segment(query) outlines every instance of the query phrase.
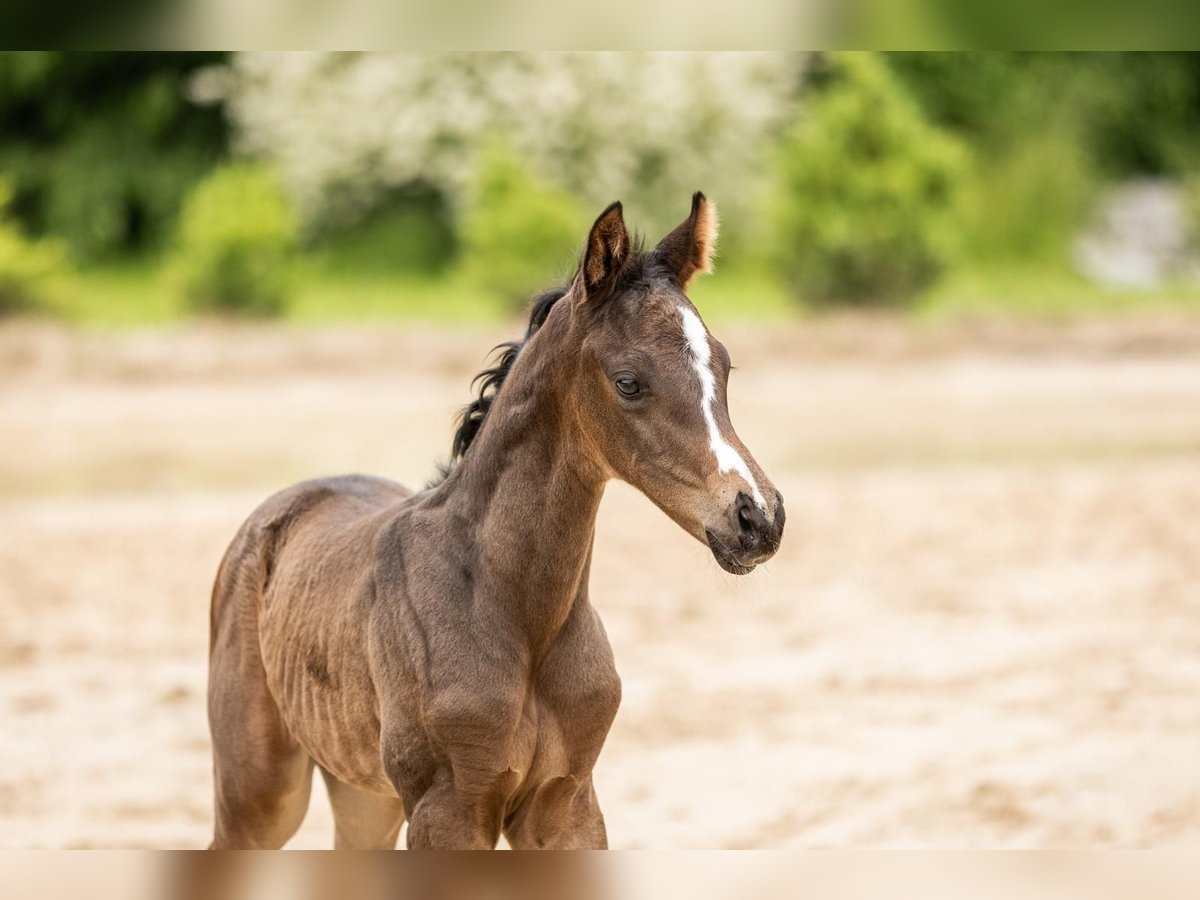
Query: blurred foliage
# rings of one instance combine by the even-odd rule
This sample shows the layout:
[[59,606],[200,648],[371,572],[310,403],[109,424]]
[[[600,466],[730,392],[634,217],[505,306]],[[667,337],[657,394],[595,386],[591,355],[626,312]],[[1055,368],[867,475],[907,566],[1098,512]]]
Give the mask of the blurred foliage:
[[178,238],[172,255],[171,270],[190,307],[197,310],[264,315],[281,313],[288,296],[299,229],[294,209],[274,175],[262,165],[236,164],[217,169],[198,185],[186,201],[180,219]]
[[316,236],[316,243],[326,267],[330,272],[429,275],[445,272],[456,259],[458,252],[458,237],[453,212],[445,196],[429,184],[415,183],[388,192],[364,218],[351,226],[344,225],[331,227]]
[[954,132],[971,147],[977,162],[961,226],[970,263],[1067,266],[1069,244],[1088,218],[1105,183],[1142,175],[1182,176],[1200,165],[1200,56],[1182,53],[987,52],[886,53],[888,63],[933,122]]
[[1195,173],[1184,182],[1183,197],[1187,247],[1194,253],[1200,256],[1200,173]]
[[576,261],[575,257],[584,240],[589,222],[581,203],[568,192],[542,181],[504,143],[492,142],[482,155],[477,178],[462,225],[466,267],[473,279],[505,300],[520,305],[539,289],[550,286],[555,279],[570,275]]
[[659,52],[540,53],[247,53],[233,57],[228,105],[241,148],[276,164],[308,223],[321,228],[334,221],[357,222],[392,190],[418,181],[435,186],[457,211],[466,205],[482,149],[497,134],[538,174],[573,194],[595,215],[616,198],[625,201],[631,218],[653,236],[663,235],[687,214],[689,196],[699,188],[720,199],[726,247],[753,214],[753,193],[781,126],[790,119],[806,55],[795,53],[681,53]]
[[1104,173],[1117,177],[1142,174],[1178,174],[1195,168],[1200,162],[1200,55],[1189,53],[1078,53],[988,51],[980,52],[886,53],[889,64],[935,122],[962,134],[985,156],[1006,152],[1034,132],[1065,128],[1076,130]]
[[[462,297],[455,309],[517,302],[570,270],[591,218],[612,199],[624,199],[629,220],[655,238],[682,219],[691,191],[703,188],[721,207],[723,277],[828,303],[901,303],[927,290],[949,268],[956,284],[979,285],[985,277],[1029,291],[1038,279],[1072,285],[1061,296],[1077,296],[1071,247],[1111,185],[1147,175],[1190,184],[1200,175],[1200,53],[985,52],[956,53],[746,54],[217,53],[0,53],[0,175],[12,190],[4,239],[9,270],[61,268],[64,245],[84,279],[93,271],[103,285],[66,302],[74,318],[81,303],[118,304],[113,320],[133,321],[140,282],[168,252],[172,270],[192,307],[278,311],[317,317],[349,307],[408,316],[427,301],[439,280]],[[254,168],[258,192],[246,203],[223,167],[231,156],[271,169],[298,212],[309,292],[287,278],[298,225],[264,168]],[[185,309],[179,293],[168,293],[146,316],[169,317]],[[186,222],[178,217],[185,197],[214,170],[213,183],[196,192]]]
[[962,239],[967,263],[986,267],[1012,265],[1060,268],[1068,266],[1070,244],[1095,208],[1100,184],[1095,165],[1077,134],[1058,128],[1029,134],[1026,140],[994,159],[980,161],[965,194],[961,217]]
[[170,233],[182,199],[192,184],[223,156],[229,137],[221,109],[203,108],[185,102],[185,87],[191,72],[223,60],[223,55],[206,53],[77,53],[40,51],[0,53],[0,170],[13,186],[15,214],[33,234],[52,233],[66,239],[75,255],[83,259],[159,246]]
[[46,283],[49,278],[65,268],[65,252],[60,242],[52,239],[31,239],[25,236],[18,225],[10,219],[7,212],[12,190],[0,180],[0,314],[31,310],[44,306],[46,298]]
[[955,202],[966,170],[963,149],[945,133],[930,124],[890,71],[877,57],[857,54],[839,54],[828,59],[820,93],[812,99],[783,143],[773,227],[779,266],[803,298],[823,303],[890,304],[906,301],[933,282],[952,256]]

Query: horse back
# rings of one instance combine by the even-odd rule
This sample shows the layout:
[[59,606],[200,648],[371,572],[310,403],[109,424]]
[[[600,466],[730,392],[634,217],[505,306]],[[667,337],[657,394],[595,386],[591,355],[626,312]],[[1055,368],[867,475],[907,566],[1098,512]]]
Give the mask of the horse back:
[[311,534],[318,522],[348,525],[407,500],[414,492],[401,484],[382,478],[355,474],[303,481],[276,493],[259,505],[244,522],[227,549],[219,567],[212,594],[213,638],[223,609],[238,595],[251,594],[257,600],[273,584],[284,549],[297,538],[311,545],[315,536]]

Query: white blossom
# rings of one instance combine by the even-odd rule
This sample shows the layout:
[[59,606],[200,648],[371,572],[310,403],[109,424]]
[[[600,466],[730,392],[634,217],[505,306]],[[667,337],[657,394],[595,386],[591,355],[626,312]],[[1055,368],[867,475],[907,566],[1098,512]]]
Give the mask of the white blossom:
[[248,53],[236,55],[228,100],[242,150],[274,161],[309,222],[361,216],[387,189],[422,180],[438,188],[457,206],[467,198],[478,150],[487,136],[502,135],[540,176],[577,194],[598,209],[615,198],[625,200],[632,220],[656,231],[670,226],[686,213],[691,192],[700,188],[720,203],[723,215],[736,217],[750,206],[777,130],[790,115],[804,58],[787,53]]

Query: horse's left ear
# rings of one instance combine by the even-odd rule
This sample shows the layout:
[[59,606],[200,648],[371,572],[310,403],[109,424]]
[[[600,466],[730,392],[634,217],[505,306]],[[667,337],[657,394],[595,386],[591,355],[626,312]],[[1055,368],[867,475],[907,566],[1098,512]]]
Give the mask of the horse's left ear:
[[689,217],[664,238],[653,252],[675,276],[682,288],[686,290],[692,278],[698,273],[708,273],[712,271],[712,263],[718,231],[718,220],[715,205],[700,192],[696,192],[692,199],[692,208]]

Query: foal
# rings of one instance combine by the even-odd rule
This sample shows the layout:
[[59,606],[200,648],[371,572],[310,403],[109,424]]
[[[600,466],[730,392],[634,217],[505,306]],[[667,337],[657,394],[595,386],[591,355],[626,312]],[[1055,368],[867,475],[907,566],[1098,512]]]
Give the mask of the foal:
[[617,477],[635,486],[710,550],[723,570],[745,575],[778,548],[785,518],[782,499],[731,428],[726,401],[729,354],[707,330],[684,292],[695,273],[709,271],[716,229],[715,208],[697,192],[689,217],[650,252],[633,244],[618,203],[606,208],[590,231],[579,270],[567,289],[538,298],[524,343],[509,345],[498,368],[485,373],[480,398],[468,409],[455,440],[453,463],[441,482],[417,493],[379,477],[349,476],[300,483],[270,498],[252,514],[234,538],[216,575],[211,612],[209,715],[213,742],[216,816],[214,847],[280,847],[295,833],[306,811],[315,764],[329,787],[338,847],[393,848],[406,817],[410,848],[493,848],[503,833],[513,847],[606,847],[604,824],[591,774],[619,703],[621,687],[604,629],[587,595],[595,519],[606,480]]

